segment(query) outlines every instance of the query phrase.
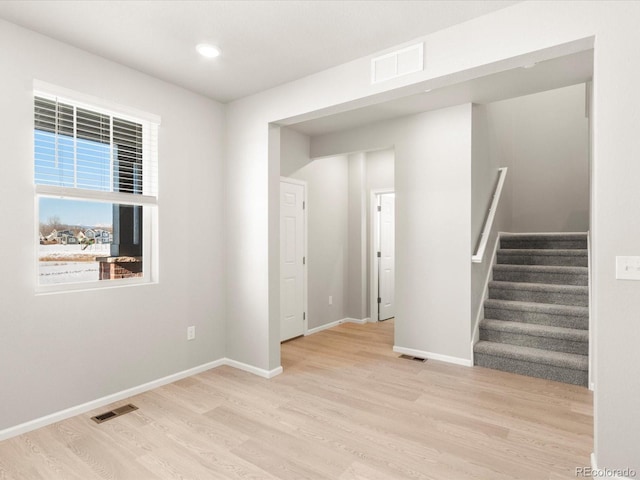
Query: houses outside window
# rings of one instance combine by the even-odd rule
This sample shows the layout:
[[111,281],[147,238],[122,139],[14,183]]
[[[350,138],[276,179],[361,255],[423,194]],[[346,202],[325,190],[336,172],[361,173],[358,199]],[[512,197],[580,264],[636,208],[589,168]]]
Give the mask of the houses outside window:
[[156,227],[157,209],[157,135],[159,119],[145,114],[141,118],[80,99],[49,93],[44,89],[35,89],[34,94],[34,180],[35,184],[38,238],[38,286],[41,291],[64,290],[133,283],[142,283],[156,280],[154,266],[157,249]]

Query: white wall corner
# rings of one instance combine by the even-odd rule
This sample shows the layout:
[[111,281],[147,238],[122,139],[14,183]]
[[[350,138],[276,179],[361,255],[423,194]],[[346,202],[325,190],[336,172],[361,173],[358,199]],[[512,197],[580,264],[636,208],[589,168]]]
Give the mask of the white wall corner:
[[347,317],[339,321],[341,323],[351,323],[362,324],[366,324],[368,320],[368,318],[359,319],[351,318]]
[[314,334],[324,330],[332,328],[344,323],[348,323],[365,324],[372,321],[369,317],[361,319],[358,319],[347,317],[340,320],[334,321],[308,330],[303,334],[306,336]]
[[276,368],[271,370],[267,370],[263,369],[241,362],[232,359],[226,358],[224,360],[224,365],[225,365],[245,371],[254,374],[263,378],[269,379],[281,374],[283,371],[282,365]]
[[415,357],[440,361],[457,365],[465,366],[469,367],[473,366],[472,361],[467,359],[456,357],[435,353],[414,349],[396,346],[392,347],[394,352]]
[[332,328],[341,324],[343,320],[338,320],[333,322],[332,322],[310,329],[309,329],[303,334],[306,336],[314,334],[324,330]]

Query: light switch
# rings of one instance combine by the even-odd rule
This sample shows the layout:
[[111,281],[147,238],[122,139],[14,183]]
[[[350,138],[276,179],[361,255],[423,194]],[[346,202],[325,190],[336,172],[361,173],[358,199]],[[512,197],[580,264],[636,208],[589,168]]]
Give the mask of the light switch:
[[640,280],[640,256],[616,256],[616,279],[636,280]]

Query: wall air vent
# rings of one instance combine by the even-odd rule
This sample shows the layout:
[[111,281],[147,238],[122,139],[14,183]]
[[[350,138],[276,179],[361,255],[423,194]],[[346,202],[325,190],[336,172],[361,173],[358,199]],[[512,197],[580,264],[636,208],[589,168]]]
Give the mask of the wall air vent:
[[408,74],[424,70],[424,43],[419,43],[378,57],[371,60],[371,83],[375,84]]
[[139,408],[132,404],[129,404],[118,408],[95,416],[90,418],[94,421],[99,424],[130,412],[134,411]]

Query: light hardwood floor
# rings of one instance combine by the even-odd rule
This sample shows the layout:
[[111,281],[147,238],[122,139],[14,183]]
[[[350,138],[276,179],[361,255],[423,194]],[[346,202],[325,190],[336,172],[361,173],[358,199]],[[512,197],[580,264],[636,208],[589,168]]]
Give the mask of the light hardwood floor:
[[425,363],[402,359],[392,352],[393,322],[374,324],[348,324],[282,344],[283,374],[269,381],[229,367],[220,367],[112,405],[135,403],[139,410],[98,425],[89,418],[111,407],[103,408],[0,443],[0,479],[31,480],[83,479],[300,479],[377,480],[400,479],[492,480],[509,479],[576,479],[575,467],[588,466],[592,443],[592,394],[585,388],[479,368],[460,367],[430,360]]

